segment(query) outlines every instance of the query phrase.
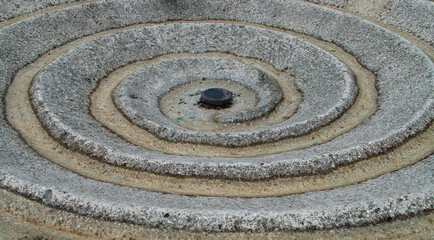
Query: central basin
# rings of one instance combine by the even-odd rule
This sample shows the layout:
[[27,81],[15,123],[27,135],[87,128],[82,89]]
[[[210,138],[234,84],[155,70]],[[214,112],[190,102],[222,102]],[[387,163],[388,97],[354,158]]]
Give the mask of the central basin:
[[[163,94],[159,100],[159,107],[163,115],[173,122],[188,129],[203,131],[229,132],[241,129],[240,125],[215,122],[215,117],[221,114],[229,114],[247,110],[256,106],[258,102],[258,98],[255,92],[248,88],[233,81],[225,80],[206,79],[195,81],[175,87],[165,94]],[[202,94],[209,89],[224,89],[232,94],[230,103],[230,107],[216,107],[202,101]]]

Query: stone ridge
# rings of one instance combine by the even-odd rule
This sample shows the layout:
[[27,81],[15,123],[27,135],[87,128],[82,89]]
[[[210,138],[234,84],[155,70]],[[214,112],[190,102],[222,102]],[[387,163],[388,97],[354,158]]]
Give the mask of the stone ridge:
[[36,11],[42,9],[52,6],[68,3],[78,2],[81,0],[16,0],[12,1],[4,0],[0,0],[0,6],[2,6],[0,9],[0,21],[4,21],[18,16]]
[[[327,143],[305,149],[268,156],[245,159],[217,158],[212,163],[206,159],[163,155],[153,152],[148,152],[122,142],[119,143],[119,151],[113,151],[81,138],[73,141],[80,142],[81,149],[91,154],[95,154],[94,149],[101,149],[99,157],[106,161],[160,173],[179,175],[197,175],[215,177],[253,179],[262,179],[274,176],[287,176],[319,172],[358,160],[387,150],[403,141],[408,137],[424,129],[432,121],[433,111],[432,90],[433,66],[431,60],[418,49],[407,41],[388,31],[361,19],[318,6],[296,2],[285,2],[285,6],[294,10],[294,14],[289,15],[282,12],[274,23],[268,23],[277,9],[283,9],[282,5],[267,5],[267,11],[260,16],[246,14],[261,4],[253,2],[239,10],[245,14],[236,14],[240,20],[265,23],[304,32],[313,36],[341,44],[345,49],[359,58],[362,64],[378,74],[378,89],[380,94],[379,109],[368,121],[349,132]],[[51,24],[74,24],[63,33],[74,32],[73,37],[83,33],[83,24],[89,24],[79,18],[72,22],[67,18],[82,11],[88,11],[91,4],[62,11],[62,16],[49,15],[48,19],[40,17],[15,24],[13,29],[25,38],[27,25],[32,29],[45,26],[47,21]],[[15,49],[48,48],[53,44],[49,37],[44,35],[45,31],[37,31],[43,41],[47,46],[36,43],[28,42],[26,46],[17,46],[21,42],[10,38],[16,34],[8,34],[13,28],[5,28],[1,40],[9,56],[16,56]],[[208,8],[203,10],[203,14],[207,13],[209,18],[216,18],[214,14],[219,13],[219,18],[235,19],[234,12],[222,12],[217,3],[206,2]],[[110,17],[119,19],[109,14],[114,9],[118,11],[132,8],[124,5],[97,3],[101,8],[105,7],[104,13],[92,12],[96,19]],[[308,20],[312,15],[334,23],[333,28]],[[145,20],[125,12],[121,22]],[[183,14],[190,14],[186,19],[193,19],[194,13],[187,10]],[[32,54],[24,54],[20,61],[25,62]],[[108,142],[120,142],[113,134]],[[4,78],[14,72],[5,72]],[[72,36],[66,35],[66,42]],[[152,17],[159,18],[151,14],[145,16]],[[366,36],[370,36],[370,41],[366,41]],[[408,85],[407,81],[412,81],[413,85]],[[229,5],[237,9],[237,5]]]
[[[17,71],[49,50],[84,36],[107,30],[136,24],[172,20],[201,20],[217,19],[255,23],[296,31],[335,43],[358,58],[361,63],[376,74],[379,95],[377,112],[361,125],[326,143],[303,149],[266,156],[247,158],[199,158],[169,155],[145,150],[130,144],[109,133],[90,116],[86,118],[70,116],[69,121],[45,121],[58,128],[63,124],[78,126],[77,121],[94,127],[79,129],[83,135],[74,139],[63,133],[52,134],[66,143],[77,143],[76,147],[92,156],[117,165],[176,175],[217,177],[248,180],[316,173],[387,151],[424,130],[432,121],[434,113],[433,102],[433,89],[434,67],[430,58],[408,41],[393,33],[365,20],[312,4],[289,0],[213,1],[208,0],[188,1],[131,0],[127,1],[103,1],[82,5],[28,18],[0,29],[0,133],[0,187],[39,201],[50,206],[88,216],[114,221],[123,221],[153,227],[199,231],[277,231],[304,230],[356,226],[379,222],[432,210],[434,201],[433,178],[434,154],[411,166],[360,183],[334,189],[279,197],[251,198],[204,197],[160,193],[89,179],[62,167],[40,156],[25,143],[4,118],[4,96]],[[85,85],[80,82],[70,83],[77,91],[56,93],[67,101],[69,97],[87,97],[98,81],[90,77]],[[58,70],[72,68],[60,57],[46,69]],[[98,66],[86,65],[81,67],[92,72],[97,79],[104,77],[105,71],[98,72]],[[48,102],[34,100],[35,105],[43,109]],[[80,102],[70,105],[77,111],[84,111]],[[107,139],[86,140],[106,133]],[[107,149],[106,145],[118,146],[118,149]],[[71,113],[66,111],[58,116],[63,117]],[[66,78],[68,74],[62,76],[52,75],[53,77]],[[276,65],[281,71],[286,66]],[[39,112],[42,116],[50,112]],[[95,54],[95,59],[103,57]]]
[[434,3],[431,1],[422,0],[380,1],[374,2],[367,0],[353,0],[349,1],[337,0],[306,0],[310,2],[334,6],[345,10],[362,14],[396,27],[402,30],[410,33],[427,42],[432,46],[434,46],[434,22],[431,20],[434,19]]
[[[275,79],[264,72],[248,65],[238,62],[227,60],[208,58],[190,57],[180,59],[168,60],[151,65],[130,75],[121,82],[113,93],[113,99],[118,107],[131,121],[140,126],[169,141],[186,141],[182,133],[179,140],[175,139],[173,132],[180,130],[187,133],[187,138],[192,138],[192,135],[197,137],[202,133],[197,131],[189,131],[166,118],[159,109],[159,99],[174,88],[180,85],[207,80],[211,80],[228,81],[240,84],[255,92],[258,102],[255,107],[232,113],[222,113],[215,116],[215,121],[223,123],[236,123],[249,121],[263,116],[273,110],[282,98],[282,93],[280,88]],[[160,132],[172,132],[172,134],[167,134],[161,135]]]
[[[0,176],[0,186],[9,190],[20,193],[54,207],[76,212],[80,214],[115,221],[124,221],[153,227],[183,229],[198,231],[226,231],[303,230],[354,226],[358,226],[400,216],[419,213],[433,208],[433,156],[410,167],[361,183],[326,191],[320,191],[273,198],[238,198],[185,196],[152,192],[91,180],[70,172],[39,157],[14,155],[19,158],[2,158]],[[46,174],[48,169],[51,174]]]
[[[55,137],[60,134],[65,138],[76,139],[83,135],[96,125],[88,116],[88,96],[100,78],[108,74],[111,69],[115,69],[129,62],[135,61],[175,52],[227,52],[240,56],[260,59],[266,62],[271,62],[293,74],[299,79],[297,85],[303,94],[303,101],[298,110],[291,118],[280,123],[260,129],[241,132],[218,133],[190,131],[165,121],[163,117],[150,112],[161,124],[150,123],[143,115],[139,115],[135,112],[127,115],[130,119],[136,119],[135,123],[145,127],[165,140],[229,146],[244,146],[257,143],[272,142],[288,137],[303,134],[331,122],[352,104],[357,92],[352,72],[335,58],[315,47],[291,37],[266,30],[229,24],[210,24],[190,23],[186,24],[162,25],[123,32],[88,43],[73,50],[48,66],[36,77],[31,91],[33,104],[40,118]],[[115,61],[102,53],[108,51],[117,56]],[[269,54],[273,47],[282,49],[277,53]],[[252,35],[258,35],[262,38],[247,40]],[[83,118],[78,127],[76,120],[70,118]],[[94,138],[105,139],[107,134],[102,134]],[[79,94],[63,94],[66,92],[74,92]],[[78,145],[68,141],[68,145]],[[258,107],[268,106],[260,103]],[[173,32],[177,35],[174,42]],[[275,104],[279,98],[272,100]],[[256,86],[255,91],[261,94]],[[166,45],[158,45],[159,41]],[[94,142],[90,137],[87,141]],[[129,46],[127,50],[122,46]],[[115,148],[108,145],[106,148]],[[90,126],[85,126],[88,121]],[[198,43],[195,39],[201,39]],[[264,113],[269,111],[262,109]]]

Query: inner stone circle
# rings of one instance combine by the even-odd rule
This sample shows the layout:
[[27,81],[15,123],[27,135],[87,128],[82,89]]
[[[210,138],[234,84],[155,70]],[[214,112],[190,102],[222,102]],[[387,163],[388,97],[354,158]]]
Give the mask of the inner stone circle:
[[[194,118],[194,111],[198,111],[198,103],[201,98],[192,101],[195,94],[201,94],[202,88],[190,91],[214,78],[215,86],[210,85],[209,87],[215,88],[222,84],[230,88],[237,86],[238,95],[248,92],[254,93],[254,97],[246,98],[246,101],[237,101],[237,106],[226,111],[208,111],[205,115],[209,115],[208,120],[223,124],[230,123],[246,122],[263,116],[273,110],[282,98],[282,93],[275,79],[266,73],[258,69],[242,63],[223,59],[192,57],[188,58],[173,59],[156,63],[149,66],[132,74],[122,81],[113,93],[113,99],[120,111],[134,123],[163,138],[167,138],[167,133],[174,132],[178,134],[182,129],[175,125],[184,120],[183,115],[187,114]],[[185,84],[190,84],[190,89],[183,89],[188,92],[188,96],[184,93],[178,92],[176,97],[169,93],[176,87]],[[170,96],[171,102],[162,101],[159,99],[167,99],[166,95]],[[178,115],[169,121],[163,114],[167,116]],[[198,121],[205,120],[200,115]],[[186,102],[186,97],[190,102]],[[196,133],[187,133],[191,135]]]

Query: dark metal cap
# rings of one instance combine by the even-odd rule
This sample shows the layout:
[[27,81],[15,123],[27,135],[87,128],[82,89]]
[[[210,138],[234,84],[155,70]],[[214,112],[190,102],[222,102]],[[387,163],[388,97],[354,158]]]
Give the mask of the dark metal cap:
[[225,107],[229,105],[232,101],[232,92],[228,90],[220,88],[211,88],[206,90],[201,93],[200,103],[206,104],[213,107]]

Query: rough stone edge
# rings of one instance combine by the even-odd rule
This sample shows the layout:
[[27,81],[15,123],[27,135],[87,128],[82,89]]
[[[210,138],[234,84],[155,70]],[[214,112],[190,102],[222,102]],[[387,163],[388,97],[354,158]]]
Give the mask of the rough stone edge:
[[[274,174],[268,169],[264,170],[268,172],[263,172],[263,174],[255,172],[254,173],[255,169],[249,168],[245,170],[249,171],[252,170],[252,172],[249,172],[254,176],[251,178],[266,178]],[[310,172],[311,168],[309,167],[309,163],[306,165],[304,169],[297,163],[294,169],[295,174],[296,173],[301,172],[303,173]],[[421,121],[417,127],[422,127],[423,128],[428,124],[431,122],[432,117],[428,115],[427,117],[426,114],[424,120]],[[331,167],[334,167],[336,163],[345,163],[349,161],[348,159],[337,159],[337,161],[332,163]],[[197,173],[199,173],[195,169],[191,170],[192,169],[187,169],[187,174],[191,174],[193,175]],[[415,134],[417,130],[411,128],[409,132],[407,128],[408,133],[413,134]],[[372,151],[373,153],[374,154],[380,152],[378,151],[383,151],[383,149],[377,149]],[[356,156],[360,156],[357,152],[358,151],[353,151],[354,155]],[[235,172],[236,176],[237,176],[239,177],[238,173],[235,171],[228,174],[230,175]],[[286,172],[281,175],[283,176],[288,175],[288,172]],[[5,128],[6,131],[10,131],[10,128]],[[429,108],[427,109],[432,109],[432,107],[428,106]],[[405,126],[410,128],[413,126],[409,125],[411,126]],[[136,164],[133,160],[133,165]],[[366,155],[362,154],[362,157]],[[278,171],[277,174],[281,174]],[[178,173],[174,173],[172,174],[176,174]],[[3,114],[3,112],[0,113]],[[279,165],[282,166],[284,165]]]
[[[136,203],[111,201],[109,196],[105,199],[97,198],[82,193],[83,182],[96,182],[77,175],[73,176],[72,181],[78,181],[71,186],[76,190],[70,189],[68,193],[63,189],[58,189],[58,182],[50,186],[44,186],[37,184],[38,178],[31,182],[14,177],[0,169],[0,187],[40,201],[53,207],[87,216],[101,218],[107,220],[127,222],[153,227],[181,229],[200,231],[283,231],[334,228],[339,227],[360,226],[392,218],[410,215],[433,209],[434,205],[434,192],[432,188],[432,179],[426,179],[423,191],[417,190],[399,194],[390,196],[386,189],[380,199],[370,199],[369,191],[363,190],[366,186],[373,185],[373,191],[383,191],[377,187],[377,182],[384,181],[394,184],[411,181],[417,169],[424,165],[429,165],[422,169],[429,173],[433,170],[433,155],[428,159],[407,168],[358,184],[342,187],[350,199],[357,194],[359,186],[368,196],[369,200],[365,199],[360,202],[349,204],[337,202],[325,209],[319,209],[309,203],[302,210],[296,206],[292,208],[279,211],[263,209],[260,213],[257,209],[233,211],[218,209],[210,209],[206,206],[197,207],[185,205],[179,208],[170,208],[153,205],[137,205]],[[327,198],[327,192],[332,193],[336,190],[315,192],[312,200]],[[128,187],[111,186],[121,190],[128,194]],[[231,201],[242,204],[242,199],[234,197]],[[218,201],[219,198],[206,198],[210,201]],[[291,197],[286,197],[286,201],[291,201]],[[101,185],[106,185],[106,183],[97,183]],[[106,195],[112,193],[107,190]],[[162,194],[160,197],[170,196]],[[146,195],[146,190],[141,192]],[[189,200],[194,202],[193,198]]]
[[[251,68],[252,72],[258,75],[255,81],[255,86],[249,86],[252,84],[243,84],[243,78],[233,79],[227,76],[222,78],[238,84],[254,91],[254,89],[261,90],[262,94],[257,93],[258,105],[252,108],[232,113],[223,113],[215,116],[215,121],[222,123],[236,123],[249,121],[262,116],[272,111],[281,99],[283,95],[279,86],[275,79],[261,70],[237,61],[214,58],[192,57],[185,57],[162,61],[164,62],[172,62],[183,61],[186,59],[206,59],[203,61],[214,61],[219,62],[223,60],[228,63],[232,62],[240,66],[245,65],[245,68]],[[113,92],[113,100],[118,109],[132,121],[142,127],[151,130],[153,129],[147,126],[148,122],[141,119],[146,119],[153,122],[156,128],[169,128],[152,119],[155,114],[162,115],[161,111],[155,110],[153,114],[139,112],[133,107],[132,102],[128,96],[132,93],[131,84],[138,82],[138,78],[143,79],[143,71],[149,71],[146,69],[162,62],[158,62],[135,72],[131,74],[118,85]],[[145,107],[150,108],[159,109],[159,104],[158,100],[165,94],[167,94],[171,89],[181,85],[195,81],[183,73],[173,74],[177,75],[174,81],[163,87],[167,88],[162,90],[160,86],[156,86],[156,93],[148,93],[154,96],[152,102]],[[147,85],[151,84],[155,85],[155,80],[150,79],[146,81]],[[210,75],[209,79],[216,79],[220,77]],[[134,118],[138,115],[144,116],[138,119]],[[263,85],[265,90],[259,89]],[[130,86],[125,85],[127,80]],[[160,131],[154,131],[155,135]],[[149,102],[152,99],[145,99]]]
[[1,0],[0,3],[1,6],[0,11],[0,22],[5,21],[18,16],[36,11],[44,8],[58,5],[62,4],[75,2],[84,1],[85,0],[15,0],[11,1],[5,0]]
[[[257,130],[238,132],[219,133],[192,131],[181,127],[177,128],[171,127],[163,127],[147,122],[152,125],[151,132],[164,139],[173,142],[184,142],[235,147],[240,147],[255,144],[273,142],[289,137],[298,136],[309,132],[314,129],[329,123],[342,114],[342,112],[351,106],[356,97],[358,89],[355,83],[354,75],[349,69],[333,56],[329,53],[325,52],[318,47],[290,36],[287,37],[297,44],[301,44],[304,47],[308,47],[323,54],[333,60],[338,73],[342,74],[342,80],[345,84],[342,90],[342,94],[335,104],[322,113],[311,118],[286,124],[285,121],[275,126]],[[44,124],[54,137],[58,137],[60,132],[72,141],[81,138],[85,139],[85,136],[80,136],[71,128],[60,122],[57,113],[51,108],[43,102],[48,100],[44,98],[46,91],[42,86],[44,78],[47,79],[46,75],[56,74],[46,69],[53,65],[58,65],[57,60],[49,65],[36,76],[31,88],[31,100],[39,117]],[[84,49],[75,49],[62,56],[62,65],[67,63],[69,55]],[[82,149],[90,154],[94,154],[76,143],[64,141],[68,145]],[[97,40],[84,45],[89,46],[95,45]],[[91,139],[86,139],[85,142],[91,142]],[[116,34],[118,37],[126,34]],[[107,40],[110,36],[101,38]],[[97,148],[105,148],[105,146],[101,146]],[[296,113],[293,117],[298,117]],[[264,31],[260,28],[259,31]],[[247,27],[253,29],[252,27]]]
[[[328,5],[340,8],[349,11],[355,12],[375,19],[398,28],[399,29],[408,32],[425,41],[434,47],[434,25],[432,20],[434,17],[434,2],[427,0],[412,0],[396,1],[390,0],[380,7],[384,7],[378,11],[367,11],[359,7],[354,7],[350,4],[354,1],[332,0],[304,0],[306,1],[318,4]],[[419,23],[415,23],[414,21],[408,21],[409,18],[414,19],[418,19]],[[373,4],[368,1],[364,4]],[[406,9],[411,7],[412,10]],[[361,0],[356,1],[362,2]],[[423,12],[423,14],[419,13]]]

